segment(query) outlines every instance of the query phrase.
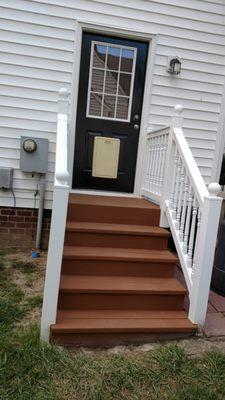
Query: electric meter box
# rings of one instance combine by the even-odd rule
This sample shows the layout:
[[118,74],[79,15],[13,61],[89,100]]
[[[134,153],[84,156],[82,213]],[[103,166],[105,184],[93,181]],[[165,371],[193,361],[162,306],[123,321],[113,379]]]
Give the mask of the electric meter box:
[[4,167],[0,167],[0,189],[10,190],[12,189],[13,179],[13,170],[12,168]]
[[28,137],[29,136],[22,136],[20,143],[20,169],[22,172],[41,173],[46,173],[48,169],[48,139]]

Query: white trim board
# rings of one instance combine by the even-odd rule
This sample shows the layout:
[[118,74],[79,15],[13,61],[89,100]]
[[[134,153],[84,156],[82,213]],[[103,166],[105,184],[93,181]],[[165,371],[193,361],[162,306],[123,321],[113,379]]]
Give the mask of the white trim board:
[[211,172],[211,177],[210,181],[213,182],[219,182],[220,177],[220,173],[222,164],[223,154],[225,151],[225,84],[223,88],[223,93],[220,111],[219,117],[219,121],[216,139],[215,152],[214,150],[213,164]]
[[[143,160],[143,156],[146,133],[148,114],[150,103],[152,78],[155,56],[155,52],[157,40],[156,39],[157,36],[153,34],[145,34],[139,31],[131,31],[121,27],[106,25],[99,26],[97,23],[84,21],[85,20],[77,20],[75,24],[75,38],[74,61],[72,80],[72,89],[70,110],[69,117],[70,129],[69,152],[69,158],[68,167],[70,175],[69,183],[72,188],[72,182],[74,159],[75,140],[76,120],[77,106],[79,85],[80,63],[81,55],[82,35],[83,31],[92,32],[109,35],[115,35],[129,39],[133,39],[146,41],[149,45],[146,69],[145,85],[143,99],[141,124],[140,128],[139,139],[134,187],[134,195],[140,196],[141,192],[141,188]],[[119,195],[119,192],[102,192],[100,193],[108,193],[116,195]],[[90,192],[95,194],[95,190]]]

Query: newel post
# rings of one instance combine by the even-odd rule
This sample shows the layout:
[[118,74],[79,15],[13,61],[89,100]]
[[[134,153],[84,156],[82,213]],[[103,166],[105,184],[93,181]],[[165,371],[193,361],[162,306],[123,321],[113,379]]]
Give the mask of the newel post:
[[203,209],[201,215],[201,219],[199,232],[196,243],[195,266],[192,278],[193,285],[189,295],[190,299],[189,318],[192,322],[200,326],[204,325],[206,315],[211,279],[214,256],[217,238],[217,234],[220,216],[222,202],[222,198],[218,197],[217,196],[222,187],[217,183],[211,183],[208,187],[209,196],[204,197]]
[[166,215],[166,211],[168,203],[170,196],[173,178],[173,175],[175,163],[175,155],[174,132],[174,128],[182,128],[183,120],[183,105],[176,105],[174,108],[174,113],[171,118],[169,137],[165,162],[163,178],[163,184],[162,195],[160,205],[161,210],[160,217],[160,227],[169,227]]
[[41,340],[49,341],[50,326],[55,323],[56,317],[58,297],[63,251],[67,212],[69,189],[68,181],[69,175],[67,167],[67,143],[68,139],[67,135],[68,111],[68,99],[69,95],[67,89],[61,89],[59,92],[57,122],[56,149],[55,166],[55,178],[53,196],[52,213],[48,252],[46,273],[42,313],[41,328]]

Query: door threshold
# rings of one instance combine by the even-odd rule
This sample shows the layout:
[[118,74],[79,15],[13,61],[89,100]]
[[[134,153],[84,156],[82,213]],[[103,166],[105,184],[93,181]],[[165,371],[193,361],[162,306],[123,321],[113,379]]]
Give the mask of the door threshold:
[[120,192],[108,191],[93,190],[83,189],[70,189],[70,193],[79,194],[92,195],[107,196],[124,197],[128,197],[141,198],[141,196],[139,196],[133,193]]

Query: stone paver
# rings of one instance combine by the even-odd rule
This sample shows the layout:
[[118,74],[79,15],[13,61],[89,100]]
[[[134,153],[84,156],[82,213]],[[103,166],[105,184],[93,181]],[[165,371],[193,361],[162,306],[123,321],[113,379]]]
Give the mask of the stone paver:
[[211,291],[210,290],[209,301],[210,303],[216,310],[220,312],[224,312],[225,314],[225,297],[219,295]]
[[211,336],[224,336],[225,334],[225,318],[223,314],[218,312],[214,312],[216,313],[208,313],[206,319],[205,325],[203,329],[204,334]]
[[218,311],[210,302],[211,301],[208,302],[207,313],[214,313]]

